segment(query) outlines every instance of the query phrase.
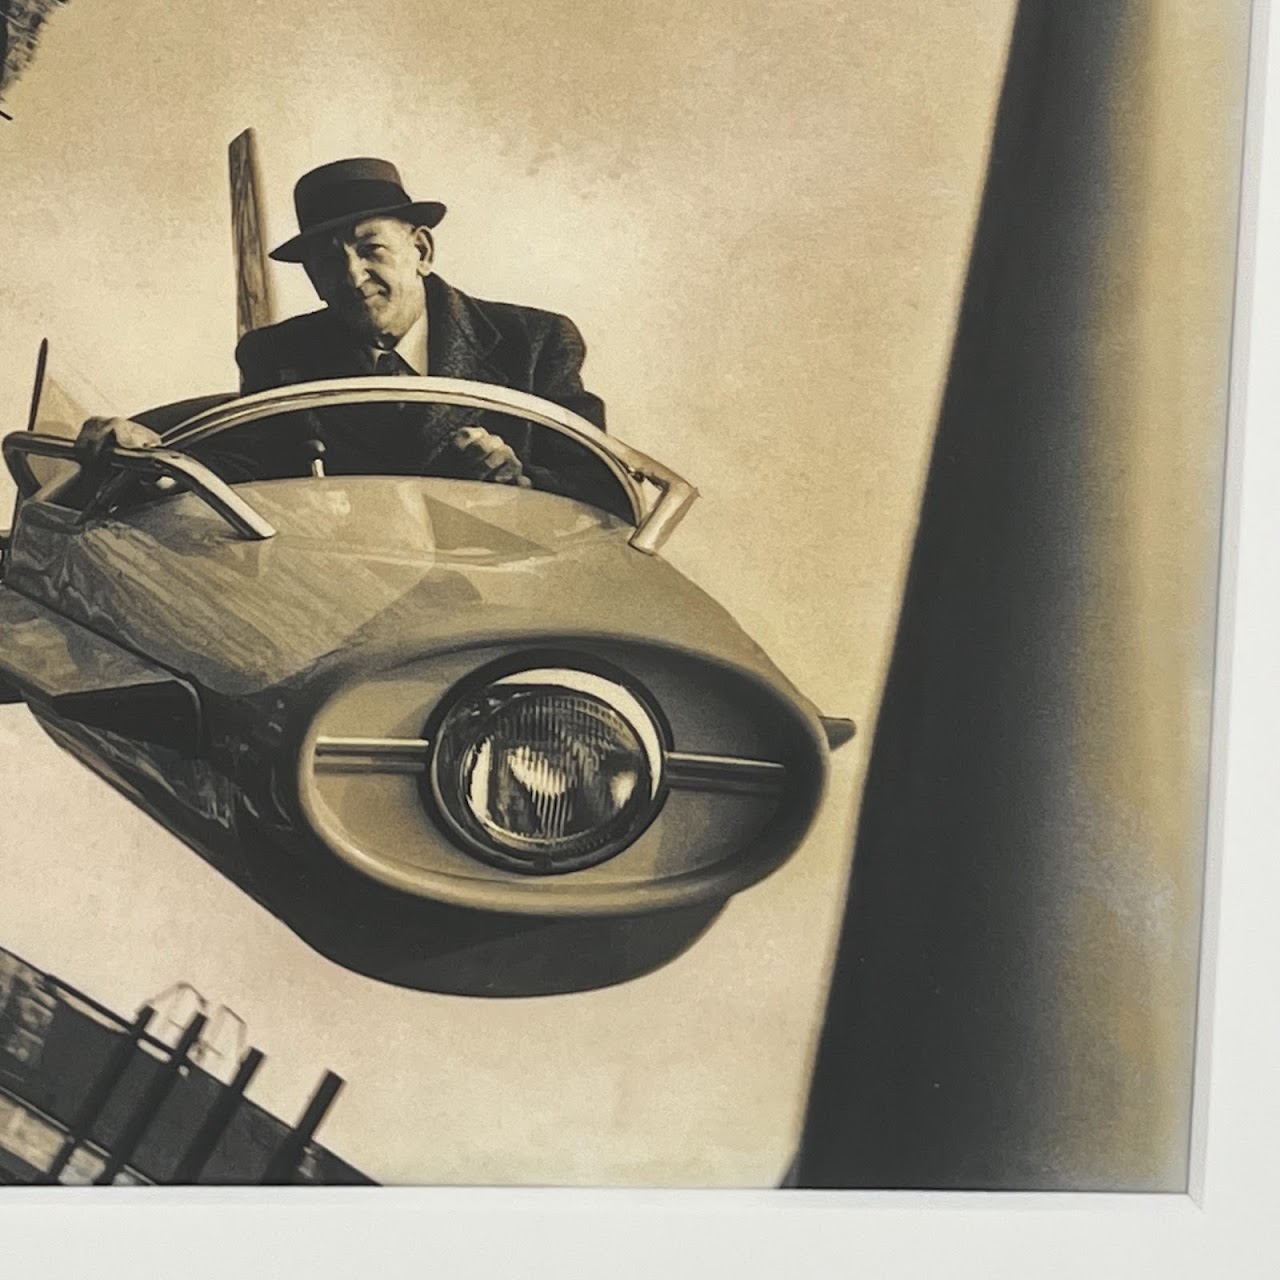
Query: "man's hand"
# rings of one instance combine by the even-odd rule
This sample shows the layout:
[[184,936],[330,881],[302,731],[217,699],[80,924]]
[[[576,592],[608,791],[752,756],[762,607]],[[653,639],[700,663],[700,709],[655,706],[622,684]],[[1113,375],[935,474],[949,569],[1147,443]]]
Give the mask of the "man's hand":
[[524,488],[531,487],[531,482],[523,473],[523,467],[516,453],[501,437],[478,426],[473,425],[458,429],[449,437],[449,445],[453,453],[452,460],[460,477],[515,485]]
[[116,445],[128,447],[154,447],[162,445],[161,437],[155,432],[139,423],[127,419],[94,417],[87,419],[82,426],[75,442],[77,451],[85,463],[91,466],[99,462],[107,449]]

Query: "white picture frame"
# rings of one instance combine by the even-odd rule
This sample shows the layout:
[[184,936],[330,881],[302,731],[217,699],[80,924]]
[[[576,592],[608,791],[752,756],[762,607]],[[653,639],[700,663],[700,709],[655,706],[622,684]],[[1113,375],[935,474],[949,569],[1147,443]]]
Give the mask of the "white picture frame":
[[1271,38],[1269,0],[1256,0],[1233,363],[1211,812],[1190,1193],[1158,1196],[887,1193],[388,1190],[279,1192],[82,1191],[71,1196],[33,1189],[0,1202],[0,1252],[12,1274],[220,1277],[237,1274],[277,1277],[432,1274],[460,1280],[483,1276],[898,1276],[1269,1276],[1280,1270],[1280,1232],[1275,1229],[1275,1145],[1280,1138],[1280,1027],[1275,992],[1280,966],[1280,934],[1272,915],[1280,894],[1276,833],[1280,828],[1280,610],[1275,585],[1280,579],[1280,364],[1273,354],[1280,349],[1280,38]]

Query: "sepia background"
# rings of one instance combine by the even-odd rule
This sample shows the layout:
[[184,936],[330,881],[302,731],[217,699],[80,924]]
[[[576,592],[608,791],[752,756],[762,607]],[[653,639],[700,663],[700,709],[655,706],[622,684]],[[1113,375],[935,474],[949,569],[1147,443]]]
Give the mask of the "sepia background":
[[[349,1080],[319,1138],[379,1181],[775,1185],[795,1155],[849,865],[855,812],[947,372],[1013,16],[1013,1],[757,0],[692,8],[667,0],[605,5],[388,0],[370,12],[325,0],[204,4],[198,15],[151,0],[75,0],[55,15],[0,124],[0,215],[10,240],[0,272],[0,423],[22,427],[38,339],[77,369],[93,410],[125,410],[234,385],[234,316],[225,144],[249,124],[260,132],[273,242],[292,233],[291,182],[311,165],[367,153],[396,160],[412,195],[450,205],[437,237],[439,273],[469,293],[566,311],[588,339],[587,384],[607,401],[611,430],[685,474],[704,493],[667,557],[724,603],[823,712],[854,717],[865,732],[838,759],[824,816],[791,864],[739,899],[691,951],[658,973],[611,991],[495,1003],[427,995],[374,984],[323,960],[184,848],[44,740],[22,708],[0,708],[0,944],[125,1011],[180,979],[239,1012],[268,1057],[252,1096],[289,1118],[324,1066]],[[1118,104],[1121,124],[1152,114],[1179,122],[1164,150],[1146,156],[1153,198],[1178,211],[1177,232],[1145,242],[1116,301],[1145,288],[1142,316],[1172,316],[1176,335],[1213,315],[1211,337],[1175,346],[1142,371],[1193,478],[1178,494],[1211,492],[1204,454],[1220,430],[1222,334],[1232,221],[1218,101],[1239,64],[1234,30],[1185,3],[1135,55],[1152,69],[1147,98]],[[315,305],[298,268],[276,272],[284,311]],[[1200,820],[1196,806],[1171,820],[1183,835]],[[1186,1004],[1169,1015],[1176,1035],[1190,1026]],[[1142,131],[1116,127],[1117,148]]]

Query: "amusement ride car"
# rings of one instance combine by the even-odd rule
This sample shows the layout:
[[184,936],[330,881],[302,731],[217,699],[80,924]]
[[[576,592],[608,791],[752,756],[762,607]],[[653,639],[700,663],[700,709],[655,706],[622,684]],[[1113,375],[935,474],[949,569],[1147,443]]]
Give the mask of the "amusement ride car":
[[[562,407],[503,387],[430,377],[340,379],[172,404],[134,416],[162,436],[160,448],[112,445],[90,460],[69,413],[53,426],[42,357],[28,430],[6,435],[2,450],[19,492],[0,582],[0,697],[24,702],[56,741],[194,848],[322,954],[356,971],[403,986],[473,994],[523,995],[600,987],[648,972],[686,949],[734,894],[761,880],[792,854],[811,825],[824,790],[828,751],[852,735],[851,722],[822,718],[717,603],[655,554],[697,495],[674,473]],[[335,472],[331,445],[349,431],[390,439],[415,414],[448,422],[514,422],[546,437],[562,462],[563,493],[426,474],[386,453],[363,474]]]

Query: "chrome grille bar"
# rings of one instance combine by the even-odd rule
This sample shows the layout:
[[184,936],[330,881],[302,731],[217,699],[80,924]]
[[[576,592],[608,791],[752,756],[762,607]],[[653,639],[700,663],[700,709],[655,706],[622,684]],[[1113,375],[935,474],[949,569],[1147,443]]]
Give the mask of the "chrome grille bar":
[[[746,794],[774,794],[781,791],[785,783],[787,769],[781,762],[704,753],[667,751],[664,758],[664,779],[671,789]],[[315,743],[316,770],[326,772],[419,774],[427,768],[431,742],[420,738],[377,738],[320,736]]]

